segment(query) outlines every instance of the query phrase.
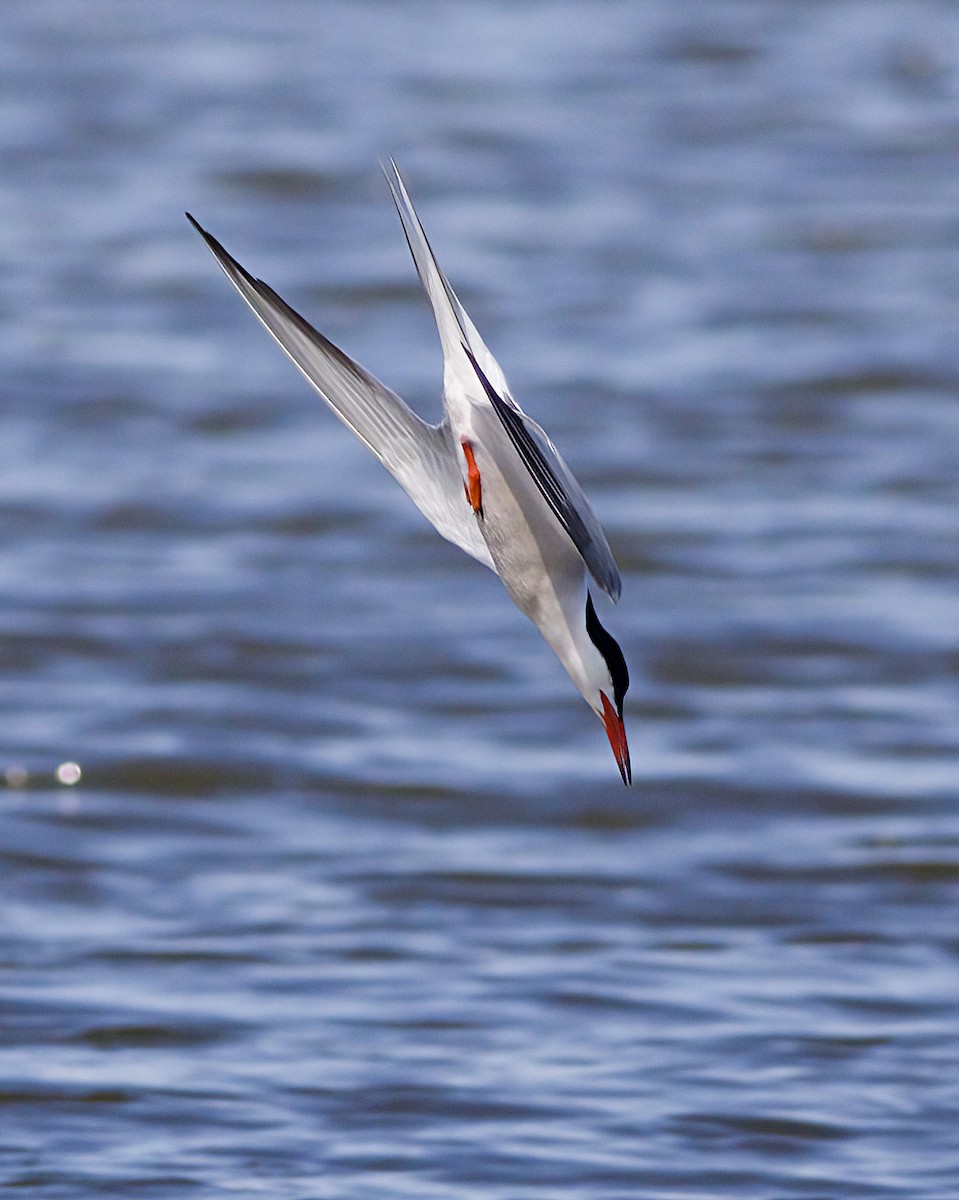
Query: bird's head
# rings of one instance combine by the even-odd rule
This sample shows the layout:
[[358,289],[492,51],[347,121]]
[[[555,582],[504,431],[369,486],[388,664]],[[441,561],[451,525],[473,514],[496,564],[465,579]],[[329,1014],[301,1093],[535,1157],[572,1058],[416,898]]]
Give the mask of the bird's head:
[[587,591],[586,608],[586,630],[596,653],[591,659],[589,690],[583,689],[584,697],[602,721],[624,782],[628,787],[631,783],[631,769],[629,751],[623,717],[623,702],[629,683],[628,669],[620,646],[599,621],[590,596]]

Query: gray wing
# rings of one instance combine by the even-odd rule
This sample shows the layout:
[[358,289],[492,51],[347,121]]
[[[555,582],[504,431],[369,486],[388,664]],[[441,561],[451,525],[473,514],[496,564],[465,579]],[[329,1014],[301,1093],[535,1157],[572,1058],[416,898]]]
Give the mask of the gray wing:
[[468,348],[463,346],[491,404],[540,492],[576,547],[595,581],[615,603],[621,595],[621,577],[600,523],[580,486],[551,441],[541,427],[523,413],[514,403],[498,394]]
[[459,376],[462,371],[468,384],[472,382],[468,366],[461,353],[465,344],[498,390],[505,394],[508,389],[501,368],[489,351],[449,283],[438,263],[394,161],[391,157],[383,168],[418,274],[429,299],[443,349],[447,389],[450,385],[449,375]]
[[475,374],[536,486],[578,550],[597,584],[616,601],[622,589],[619,572],[601,527],[583,491],[543,430],[520,410],[510,396],[502,370],[485,345],[439,266],[393,159],[383,166],[419,276],[430,299],[443,347],[447,392],[454,378],[470,393]]
[[394,476],[423,514],[444,537],[490,568],[495,568],[471,510],[463,495],[463,483],[447,421],[433,427],[412,411],[405,402],[311,326],[268,285],[250,275],[190,214],[186,214],[213,254],[222,270],[276,341],[340,419]]

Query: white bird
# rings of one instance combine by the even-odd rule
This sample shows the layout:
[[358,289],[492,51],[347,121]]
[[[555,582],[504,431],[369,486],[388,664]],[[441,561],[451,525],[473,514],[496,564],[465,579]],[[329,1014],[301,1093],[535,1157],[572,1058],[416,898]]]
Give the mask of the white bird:
[[319,333],[266,284],[250,275],[190,214],[186,214],[244,300],[333,411],[390,472],[440,534],[498,574],[515,605],[534,622],[593,711],[601,719],[625,785],[632,781],[623,713],[629,673],[620,646],[600,623],[587,587],[586,572],[614,602],[620,597],[621,579],[609,545],[585,495],[544,431],[513,400],[504,376],[441,271],[393,160],[389,160],[387,180],[421,281],[432,305],[444,356],[444,419],[435,426],[424,421],[398,396]]

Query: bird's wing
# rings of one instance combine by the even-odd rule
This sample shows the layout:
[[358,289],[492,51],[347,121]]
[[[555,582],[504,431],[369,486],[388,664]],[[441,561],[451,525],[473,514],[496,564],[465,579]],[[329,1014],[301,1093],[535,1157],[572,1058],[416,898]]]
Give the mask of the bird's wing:
[[508,395],[508,387],[501,368],[489,351],[439,266],[394,161],[391,157],[384,170],[418,274],[429,299],[437,326],[443,350],[447,390],[452,379],[460,378],[462,386],[473,391],[475,382],[463,351],[467,350],[476,360],[501,394]]
[[496,569],[463,492],[463,484],[448,423],[432,426],[415,414],[404,401],[317,331],[269,286],[251,275],[187,213],[228,278],[277,342],[335,413],[392,474],[439,533],[485,565]]
[[498,394],[472,355],[466,352],[492,406],[538,489],[580,553],[592,577],[614,602],[619,600],[621,592],[621,577],[613,555],[598,519],[580,486],[544,430],[513,403]]
[[485,345],[439,267],[393,159],[383,166],[419,276],[431,303],[443,348],[448,384],[461,370],[472,375],[466,390],[473,391],[477,377],[487,397],[540,492],[578,550],[595,581],[615,602],[621,594],[621,577],[600,523],[577,481],[542,428],[523,413],[510,394],[502,370]]

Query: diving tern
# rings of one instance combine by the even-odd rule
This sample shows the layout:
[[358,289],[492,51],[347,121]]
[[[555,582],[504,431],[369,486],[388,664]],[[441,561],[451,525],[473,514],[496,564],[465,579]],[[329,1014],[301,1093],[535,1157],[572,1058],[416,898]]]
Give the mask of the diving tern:
[[233,285],[276,341],[336,414],[387,469],[441,535],[498,574],[515,605],[534,622],[593,711],[602,721],[624,783],[631,784],[631,765],[622,711],[629,675],[621,647],[599,621],[587,585],[586,573],[615,602],[619,598],[622,580],[606,538],[585,495],[543,429],[520,409],[511,395],[504,376],[440,269],[393,159],[383,167],[417,271],[432,307],[444,355],[444,419],[436,426],[424,421],[396,394],[324,337],[265,283],[253,277],[190,214],[186,214]]

